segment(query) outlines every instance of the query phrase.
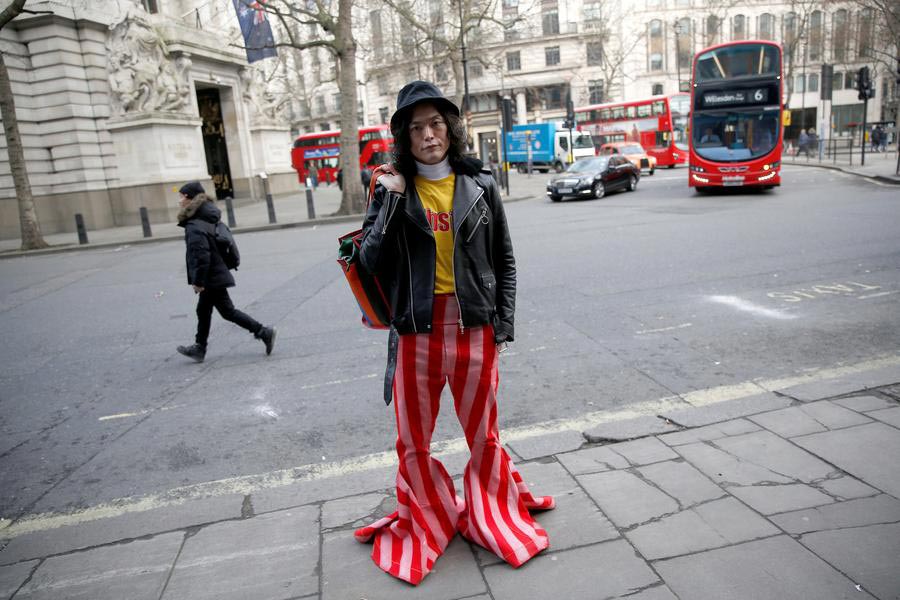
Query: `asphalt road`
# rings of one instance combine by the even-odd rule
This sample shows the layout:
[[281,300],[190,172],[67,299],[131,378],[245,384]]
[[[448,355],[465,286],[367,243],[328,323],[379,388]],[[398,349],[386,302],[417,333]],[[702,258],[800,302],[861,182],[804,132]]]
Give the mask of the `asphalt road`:
[[[184,278],[183,243],[173,242],[0,260],[0,518],[71,511],[120,498],[140,497],[187,485],[338,461],[393,450],[393,413],[381,400],[386,334],[364,329],[334,259],[336,237],[352,227],[334,225],[239,235],[243,261],[232,296],[236,305],[279,330],[275,354],[265,358],[262,343],[215,316],[207,362],[197,365],[174,353],[175,345],[192,342],[195,299]],[[535,198],[507,205],[519,270],[517,338],[501,365],[501,428],[521,428],[692,391],[804,373],[898,354],[900,283],[900,214],[897,189],[831,171],[788,167],[782,188],[772,192],[698,196],[686,189],[684,168],[643,177],[636,192],[612,194],[601,200],[552,203],[543,196],[544,176],[533,176]],[[447,397],[434,439],[445,440],[461,436]]]

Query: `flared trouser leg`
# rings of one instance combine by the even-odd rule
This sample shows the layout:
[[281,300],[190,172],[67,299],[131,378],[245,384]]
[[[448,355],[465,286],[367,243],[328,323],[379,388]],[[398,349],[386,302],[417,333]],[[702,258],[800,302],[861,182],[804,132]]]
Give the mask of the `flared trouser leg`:
[[[457,323],[455,298],[436,297],[433,333],[400,336],[397,370],[394,381],[395,411],[398,433],[397,511],[355,532],[360,542],[374,541],[372,559],[383,570],[411,584],[419,583],[444,551],[457,530],[467,538],[495,553],[516,567],[548,546],[547,534],[529,514],[528,510],[553,508],[552,497],[533,497],[498,441],[496,391],[498,382],[496,349],[491,326],[460,330]],[[454,404],[472,454],[464,473],[465,501],[457,495],[452,480],[443,465],[430,454],[430,442],[439,408],[441,391],[449,379],[454,399]]]

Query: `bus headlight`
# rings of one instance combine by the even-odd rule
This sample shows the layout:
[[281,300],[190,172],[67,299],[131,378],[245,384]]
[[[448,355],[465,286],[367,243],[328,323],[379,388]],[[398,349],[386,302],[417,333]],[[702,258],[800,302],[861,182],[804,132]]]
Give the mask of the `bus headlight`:
[[696,172],[705,172],[706,170],[701,166],[692,164],[691,166],[690,164],[690,170]]
[[[768,173],[759,177],[757,181],[763,181],[768,180],[774,178],[777,173],[774,171],[772,171]],[[765,166],[768,167],[768,165]]]
[[699,182],[702,183],[708,183],[710,179],[697,175],[696,173],[692,173],[692,176],[694,180]]

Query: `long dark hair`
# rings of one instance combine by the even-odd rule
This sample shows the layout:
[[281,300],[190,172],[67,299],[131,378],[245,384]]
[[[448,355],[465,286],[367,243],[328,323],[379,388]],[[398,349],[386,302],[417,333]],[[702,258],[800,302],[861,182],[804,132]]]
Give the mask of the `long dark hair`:
[[[396,122],[396,127],[392,127],[392,132],[394,139],[392,154],[393,162],[398,171],[408,179],[412,178],[417,172],[414,156],[411,149],[411,141],[409,133],[412,114],[412,106],[402,113]],[[449,146],[448,157],[451,168],[455,173],[465,156],[466,148],[466,129],[462,118],[447,110],[441,104],[432,104],[447,124],[447,130]]]

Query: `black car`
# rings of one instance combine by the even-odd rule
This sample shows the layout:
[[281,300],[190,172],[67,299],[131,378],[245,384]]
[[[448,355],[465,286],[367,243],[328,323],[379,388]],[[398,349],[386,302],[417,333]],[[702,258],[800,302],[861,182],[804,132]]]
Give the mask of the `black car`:
[[640,177],[640,170],[622,155],[588,157],[577,160],[562,173],[552,178],[547,185],[547,194],[555,203],[566,197],[593,198],[602,198],[607,192],[622,190],[635,191]]

